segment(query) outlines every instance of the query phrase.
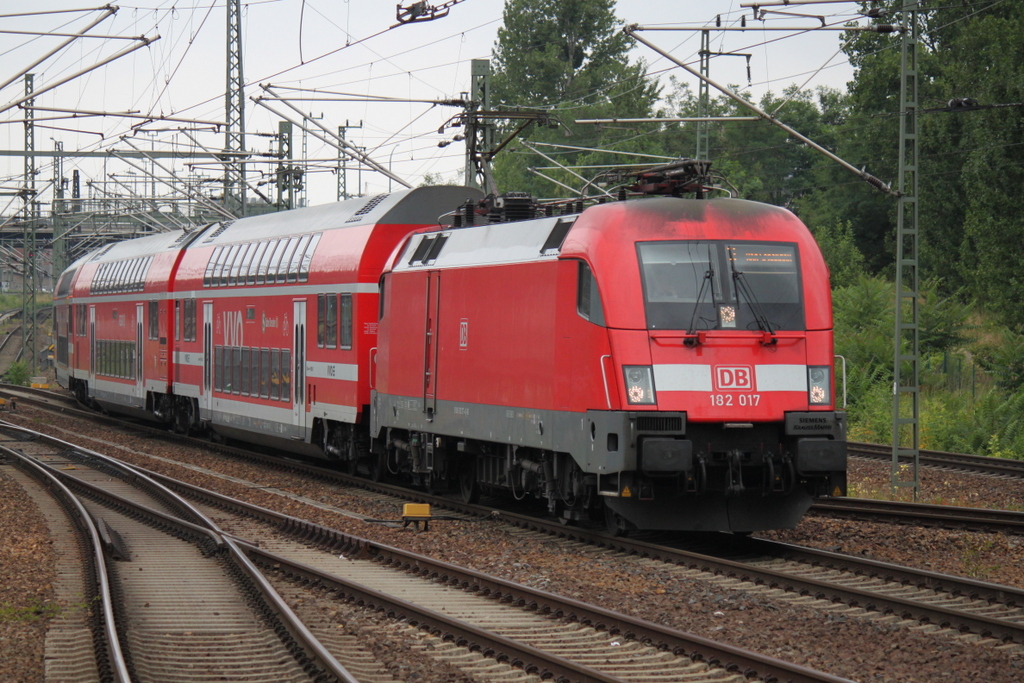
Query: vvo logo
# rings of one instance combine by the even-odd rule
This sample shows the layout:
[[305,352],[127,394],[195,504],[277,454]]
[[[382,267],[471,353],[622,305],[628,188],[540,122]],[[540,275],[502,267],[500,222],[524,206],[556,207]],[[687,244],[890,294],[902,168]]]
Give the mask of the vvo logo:
[[748,366],[715,366],[714,371],[715,389],[719,391],[754,391],[752,367]]

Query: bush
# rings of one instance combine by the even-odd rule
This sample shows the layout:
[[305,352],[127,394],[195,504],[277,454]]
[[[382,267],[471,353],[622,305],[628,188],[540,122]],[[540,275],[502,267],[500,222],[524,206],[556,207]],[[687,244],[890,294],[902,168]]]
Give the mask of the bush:
[[8,383],[20,386],[28,386],[30,378],[29,369],[26,363],[22,361],[17,361],[11,364],[4,377]]

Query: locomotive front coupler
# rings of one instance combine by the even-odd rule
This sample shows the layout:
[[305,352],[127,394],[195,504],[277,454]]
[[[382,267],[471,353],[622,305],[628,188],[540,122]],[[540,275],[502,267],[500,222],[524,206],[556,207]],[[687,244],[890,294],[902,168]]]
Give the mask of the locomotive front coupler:
[[742,463],[743,453],[738,449],[733,449],[727,452],[726,459],[728,466],[728,483],[725,488],[724,492],[726,496],[737,496],[742,495],[745,490],[742,480]]

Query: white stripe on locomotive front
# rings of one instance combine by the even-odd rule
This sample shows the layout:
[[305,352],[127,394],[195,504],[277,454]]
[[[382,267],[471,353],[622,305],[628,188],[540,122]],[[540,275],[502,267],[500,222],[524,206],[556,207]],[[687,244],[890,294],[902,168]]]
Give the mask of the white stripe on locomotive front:
[[[710,392],[714,390],[712,376],[713,365],[701,364],[655,364],[654,369],[656,391],[675,391]],[[807,391],[807,366],[792,364],[754,365],[755,381],[755,390],[760,391]]]

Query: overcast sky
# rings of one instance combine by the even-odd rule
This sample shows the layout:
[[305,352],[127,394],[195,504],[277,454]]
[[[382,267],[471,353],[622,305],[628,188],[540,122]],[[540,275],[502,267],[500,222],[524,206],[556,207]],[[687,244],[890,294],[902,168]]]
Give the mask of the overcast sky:
[[[247,97],[261,95],[260,82],[286,89],[312,89],[419,100],[453,98],[469,88],[470,60],[489,58],[502,18],[503,0],[464,0],[436,21],[396,26],[395,3],[376,0],[254,0],[243,3],[244,72]],[[206,121],[224,121],[226,10],[224,0],[136,0],[90,31],[100,36],[161,36],[156,42],[36,97],[38,107],[108,113],[132,111]],[[816,26],[820,20],[774,14],[757,21],[746,0],[618,0],[617,15],[628,24],[713,28],[720,14],[723,26],[737,26],[744,15],[750,31],[712,33],[712,50],[750,53],[750,90],[756,99],[768,89],[778,93],[792,83],[811,88],[823,84],[842,89],[853,74],[839,48],[840,33],[819,31],[795,35],[760,29],[769,26]],[[332,130],[348,122],[347,139],[368,150],[377,161],[416,185],[426,172],[453,178],[463,165],[463,147],[459,142],[440,149],[438,127],[459,110],[420,102],[384,103],[350,102],[299,102],[298,106]],[[150,133],[132,133],[131,126],[140,121],[113,116],[48,119],[53,113],[37,112],[36,148],[51,150],[59,140],[67,151],[127,146],[118,138],[128,133],[136,146],[159,148],[170,142],[185,150],[186,140],[170,131],[187,123],[149,124]],[[76,32],[101,16],[100,11],[13,17],[16,12],[88,8],[88,3],[65,0],[0,0],[0,28],[7,31]],[[130,41],[109,37],[80,39],[32,69],[38,91],[134,44]],[[0,82],[13,78],[66,39],[0,33]],[[323,168],[309,176],[309,203],[333,201],[337,177],[326,168],[337,152],[309,136],[306,157],[324,160]],[[250,100],[246,102],[247,148],[269,153],[277,118]],[[699,31],[649,31],[644,36],[679,59],[692,63],[700,46]],[[633,58],[645,60],[651,73],[665,80],[672,74],[696,90],[697,80],[645,46],[638,46]],[[749,87],[745,58],[726,57],[713,60],[710,75],[718,82]],[[0,148],[20,150],[24,145],[23,111],[13,108],[0,115]],[[828,25],[855,18],[856,2],[777,8],[807,14],[823,14]],[[87,178],[104,179],[125,169],[68,159],[65,174],[77,166]],[[7,157],[0,160],[0,186],[6,189],[20,182],[22,159]],[[361,189],[370,193],[388,190],[388,178],[364,171]],[[24,94],[20,77],[0,92],[0,103],[10,103]],[[196,138],[211,150],[224,146],[224,133],[198,132]],[[47,160],[39,160],[41,182],[51,179]],[[348,174],[349,192],[355,192],[358,176]],[[209,166],[196,172],[215,175]]]

